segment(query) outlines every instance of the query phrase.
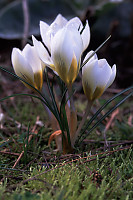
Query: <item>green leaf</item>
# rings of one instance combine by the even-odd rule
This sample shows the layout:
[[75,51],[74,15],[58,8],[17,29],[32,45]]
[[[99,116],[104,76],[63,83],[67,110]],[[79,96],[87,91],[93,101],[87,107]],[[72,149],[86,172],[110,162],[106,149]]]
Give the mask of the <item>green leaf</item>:
[[39,99],[40,101],[44,102],[43,99],[40,98],[40,97],[30,94],[18,93],[19,94],[15,94],[2,98],[1,100],[0,98],[0,102],[10,98],[12,97],[19,96],[27,96]]
[[52,102],[55,114],[54,114],[58,122],[62,132],[64,139],[65,137],[64,132],[62,124],[61,118],[58,107],[56,102],[54,93],[52,87],[50,86],[50,82],[49,81],[47,69],[45,68],[44,72],[45,74],[46,79],[49,92]]
[[95,53],[97,53],[98,50],[103,47],[103,45],[111,38],[111,34],[97,49],[92,53],[89,57],[81,66],[81,68],[93,57]]
[[[81,139],[80,143],[96,128],[101,122],[102,121],[110,114],[118,107],[123,103],[130,97],[133,95],[133,90],[132,92],[133,86],[130,87],[122,91],[111,98],[99,109],[89,121],[86,126],[85,126],[81,132],[80,136],[79,137],[76,142],[76,147],[78,142],[79,143],[80,138]],[[121,95],[122,94],[130,90],[131,90],[131,92],[112,108],[104,115],[92,126],[92,129],[91,127],[87,133],[86,132],[86,131],[94,120],[105,107],[115,99]],[[85,132],[85,136],[84,134]]]

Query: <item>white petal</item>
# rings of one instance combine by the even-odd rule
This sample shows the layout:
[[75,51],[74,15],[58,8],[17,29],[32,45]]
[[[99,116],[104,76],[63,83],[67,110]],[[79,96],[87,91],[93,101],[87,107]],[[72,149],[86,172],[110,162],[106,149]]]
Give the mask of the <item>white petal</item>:
[[95,69],[95,74],[96,84],[101,87],[105,87],[110,78],[112,72],[111,68],[107,62],[106,59],[102,59],[98,60],[98,67],[99,68]]
[[32,82],[34,82],[34,76],[33,71],[31,67],[23,56],[20,50],[16,48],[13,48],[13,49],[11,57],[12,62],[15,73],[20,77],[24,79],[29,82],[29,80]]
[[68,22],[66,26],[70,28],[77,28],[75,29],[79,30],[79,32],[82,30],[83,26],[81,20],[77,17],[75,17],[70,20]]
[[54,21],[49,27],[46,34],[48,34],[46,35],[50,37],[50,42],[53,36],[54,37],[55,34],[66,25],[67,21],[60,13],[59,15],[57,15],[56,19]]
[[84,29],[82,33],[81,32],[81,36],[83,41],[83,51],[88,47],[90,40],[90,28],[88,22],[89,21],[87,21]]
[[[72,31],[70,28],[69,32],[70,30],[70,36],[72,41],[69,42],[69,45],[71,45],[67,48],[71,48],[69,47],[72,46],[72,48],[77,59],[78,62],[80,58],[82,53],[83,48],[83,44],[80,34],[76,29],[72,29]],[[66,43],[67,43],[69,39],[69,37],[67,41],[66,39]]]
[[48,65],[52,64],[52,62],[48,53],[46,49],[41,42],[37,40],[33,35],[32,37],[33,43],[35,47],[38,54],[38,55],[44,64]]
[[[83,42],[83,51],[88,47],[90,40],[90,28],[87,20],[86,23],[86,24],[84,29],[81,35]],[[72,19],[68,21],[67,26],[67,27],[71,28],[75,27],[79,32],[80,33],[82,31],[83,27],[83,25],[81,21],[78,17],[74,17],[76,18],[72,18]]]
[[55,67],[58,66],[56,67],[60,66],[68,68],[68,65],[69,67],[72,61],[73,52],[72,51],[68,49],[69,44],[64,42],[66,41],[64,40],[67,40],[68,35],[64,29],[63,29],[59,31],[58,32],[53,39],[51,45],[52,49],[51,47],[51,56],[54,63]]
[[57,24],[61,27],[64,27],[66,24],[67,23],[67,19],[60,14],[59,13],[52,24]]
[[48,24],[42,21],[40,21],[40,32],[42,39],[43,43],[47,46],[48,49],[50,49],[50,37],[47,33],[49,26]]
[[39,58],[34,46],[30,46],[28,43],[23,50],[22,53],[22,54],[25,58],[31,67],[33,71],[33,73],[40,72],[42,70],[41,61]]
[[116,65],[114,64],[112,68],[112,73],[108,82],[107,83],[106,88],[105,86],[105,90],[112,84],[116,76]]
[[[77,59],[77,63],[79,61],[82,51],[82,41],[78,31],[75,30],[77,29],[71,30],[67,29],[66,27],[57,32],[57,33],[53,39],[51,44],[52,50],[51,54],[53,62],[55,63],[55,66],[59,64],[59,62],[64,62],[63,64],[68,67],[68,71],[71,64],[74,53]],[[61,66],[61,63],[60,64]]]
[[49,27],[46,34],[47,38],[49,38],[49,47],[48,47],[51,53],[51,43],[52,39],[58,31],[64,27],[66,25],[67,21],[66,19],[59,14],[54,21]]
[[91,61],[93,62],[88,63],[88,65],[86,64],[82,69],[82,77],[83,83],[85,82],[90,87],[92,91],[92,93],[94,92],[97,86],[97,79],[96,81],[97,77],[97,73],[96,69],[98,69],[98,60],[94,59],[96,60]]

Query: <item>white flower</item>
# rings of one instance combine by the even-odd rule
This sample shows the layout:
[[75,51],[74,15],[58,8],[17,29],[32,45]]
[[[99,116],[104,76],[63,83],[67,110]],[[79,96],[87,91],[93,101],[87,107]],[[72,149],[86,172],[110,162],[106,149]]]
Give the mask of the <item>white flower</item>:
[[[37,89],[40,90],[42,89],[43,79],[43,72],[41,62],[36,51],[34,46],[29,46],[31,45],[27,44],[22,51],[17,48],[13,48],[12,54],[11,57],[13,67],[16,74],[24,80],[26,81]],[[30,86],[23,82],[26,86],[26,87],[31,88]]]
[[[87,97],[89,101],[93,101],[101,96],[106,89],[112,84],[115,78],[116,74],[116,65],[114,64],[112,68],[109,65],[106,60],[107,59],[102,59],[98,60],[96,53],[84,66],[82,70],[82,81],[84,92]],[[85,58],[84,61],[88,59],[93,52],[94,51],[92,51],[88,53]]]
[[87,21],[85,28],[82,24],[82,23],[79,18],[76,17],[68,21],[63,17],[59,14],[56,18],[54,22],[49,26],[49,25],[43,22],[40,22],[40,26],[41,36],[44,43],[44,45],[40,42],[36,40],[34,36],[33,37],[33,43],[37,51],[40,58],[43,63],[51,68],[56,72],[57,72],[61,79],[68,85],[72,84],[76,78],[79,71],[80,65],[81,56],[83,52],[87,47],[89,43],[90,39],[90,29]]

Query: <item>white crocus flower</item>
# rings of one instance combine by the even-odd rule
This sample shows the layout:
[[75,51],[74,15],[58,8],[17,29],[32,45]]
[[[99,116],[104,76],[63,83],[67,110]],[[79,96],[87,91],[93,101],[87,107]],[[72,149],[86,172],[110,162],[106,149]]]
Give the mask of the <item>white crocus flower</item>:
[[[107,59],[101,59],[99,61],[96,55],[96,53],[84,66],[82,70],[82,81],[84,92],[87,97],[89,101],[93,101],[101,96],[106,89],[112,84],[115,78],[116,74],[116,65],[114,64],[112,68],[109,65],[106,60]],[[93,52],[94,51],[92,51],[88,53],[85,58],[84,61],[88,59]]]
[[[41,63],[40,59],[37,54],[34,46],[30,46],[28,43],[21,52],[21,50],[17,48],[13,48],[12,54],[11,57],[13,67],[15,72],[17,76],[21,77],[22,79],[26,81],[37,89],[40,90],[42,89],[43,79],[43,72]],[[27,87],[32,89],[30,86],[23,82],[25,85]]]
[[42,62],[46,65],[53,69],[67,85],[69,85],[73,83],[76,78],[79,71],[80,65],[81,56],[83,52],[87,47],[89,43],[90,39],[90,29],[88,24],[87,22],[85,27],[84,28],[80,19],[76,17],[68,21],[63,17],[59,14],[56,18],[55,20],[50,26],[43,22],[40,22],[40,24],[41,36],[45,46],[40,42],[36,40],[34,36],[33,37],[33,43],[35,47]]

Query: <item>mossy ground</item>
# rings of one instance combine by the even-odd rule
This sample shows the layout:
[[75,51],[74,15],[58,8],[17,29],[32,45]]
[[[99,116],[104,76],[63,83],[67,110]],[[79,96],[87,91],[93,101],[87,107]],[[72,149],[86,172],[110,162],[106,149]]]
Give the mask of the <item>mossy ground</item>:
[[77,199],[81,200],[88,199],[119,199],[124,200],[133,198],[133,176],[132,178],[133,170],[133,165],[132,158],[133,154],[131,148],[115,148],[114,153],[110,153],[92,157],[95,160],[91,160],[91,158],[80,159],[84,157],[82,157],[77,159],[77,161],[63,161],[62,163],[58,163],[58,158],[55,165],[43,163],[44,161],[40,163],[37,163],[27,171],[22,172],[10,170],[4,170],[5,176],[4,185],[1,185],[0,189],[0,193],[1,199],[49,199]]

